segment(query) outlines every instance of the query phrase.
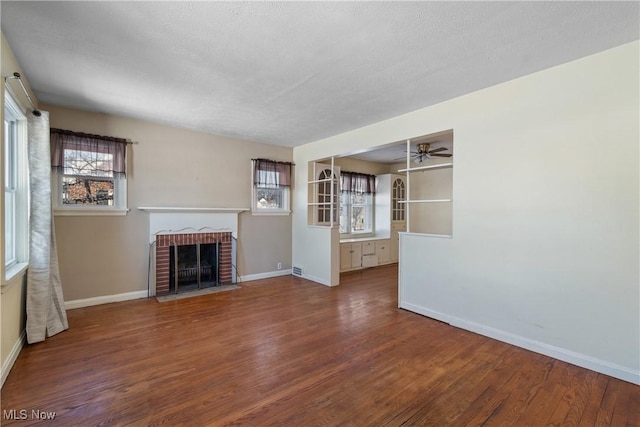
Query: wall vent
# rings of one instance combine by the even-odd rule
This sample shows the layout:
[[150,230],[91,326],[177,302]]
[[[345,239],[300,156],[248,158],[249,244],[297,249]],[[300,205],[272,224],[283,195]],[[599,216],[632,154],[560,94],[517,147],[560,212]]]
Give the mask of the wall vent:
[[294,266],[292,268],[292,274],[296,276],[302,277],[302,267]]

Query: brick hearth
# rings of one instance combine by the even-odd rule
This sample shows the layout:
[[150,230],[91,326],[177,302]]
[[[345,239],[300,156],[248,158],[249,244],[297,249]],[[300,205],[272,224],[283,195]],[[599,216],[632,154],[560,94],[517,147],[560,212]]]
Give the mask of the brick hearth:
[[228,284],[232,283],[232,232],[211,232],[209,233],[165,234],[156,236],[156,295],[164,295],[169,293],[170,250],[173,245],[190,245],[200,243],[202,244],[220,242],[219,267],[220,285]]

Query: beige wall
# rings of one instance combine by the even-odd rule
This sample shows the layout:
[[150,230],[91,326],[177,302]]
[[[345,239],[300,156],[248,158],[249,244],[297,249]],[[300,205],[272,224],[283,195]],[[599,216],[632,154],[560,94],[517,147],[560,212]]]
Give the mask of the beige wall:
[[25,328],[26,315],[25,310],[26,280],[26,273],[13,277],[2,290],[0,301],[1,305],[1,316],[2,334],[0,338],[2,364],[4,369],[5,362],[16,345],[21,339],[21,335]]
[[389,173],[389,165],[347,157],[343,157],[334,159],[334,164],[340,167],[341,171],[345,171],[362,173],[374,175]]
[[[50,112],[51,126],[76,131],[125,138],[134,142],[129,151],[128,200],[130,211],[126,216],[103,217],[55,216],[56,231],[65,301],[147,290],[148,248],[148,214],[136,208],[143,206],[215,207],[249,208],[251,195],[251,172],[250,159],[260,157],[289,162],[292,158],[292,148],[263,144],[170,127],[143,121],[43,104],[42,109]],[[291,267],[291,216],[253,216],[249,213],[242,213],[239,222],[238,270],[242,276],[276,271],[279,262],[285,270]]]

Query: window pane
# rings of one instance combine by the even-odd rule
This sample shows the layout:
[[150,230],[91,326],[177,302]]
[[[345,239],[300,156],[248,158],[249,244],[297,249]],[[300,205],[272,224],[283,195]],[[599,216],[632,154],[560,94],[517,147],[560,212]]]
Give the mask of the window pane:
[[[5,172],[5,191],[4,195],[5,205],[5,265],[8,266],[16,262],[16,193],[17,171],[17,147],[16,122],[11,120],[4,120],[5,130],[4,136],[5,162],[4,166]],[[4,115],[9,115],[6,110]]]
[[73,177],[64,176],[63,181],[63,191],[62,196],[63,204],[101,205],[106,205],[113,206],[114,200],[114,182],[111,180],[95,180],[87,178]]
[[97,177],[113,177],[113,154],[78,150],[64,149],[64,175],[79,175]]
[[340,197],[339,216],[339,233],[348,233],[349,217],[349,203],[348,203],[350,196],[348,192],[342,192]]
[[278,188],[257,187],[256,192],[257,198],[256,203],[256,207],[260,209],[283,209],[283,190]]
[[16,216],[15,193],[11,192],[5,192],[5,265],[12,265],[16,260],[16,253],[15,236],[16,232],[15,221]]
[[366,194],[360,193],[351,193],[351,203],[353,204],[357,204],[362,205],[366,204]]
[[366,225],[366,209],[361,206],[352,206],[352,231],[357,232],[361,232],[366,230],[365,223]]

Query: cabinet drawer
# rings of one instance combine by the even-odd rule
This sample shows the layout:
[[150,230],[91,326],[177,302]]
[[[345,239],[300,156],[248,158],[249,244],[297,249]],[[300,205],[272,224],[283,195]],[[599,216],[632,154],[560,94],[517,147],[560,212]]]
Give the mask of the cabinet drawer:
[[374,254],[370,255],[363,255],[362,260],[362,267],[373,267],[378,265],[378,256]]
[[399,232],[406,231],[406,223],[392,223],[391,227],[392,231],[397,231]]
[[372,241],[362,242],[362,255],[370,255],[375,254],[375,242]]

